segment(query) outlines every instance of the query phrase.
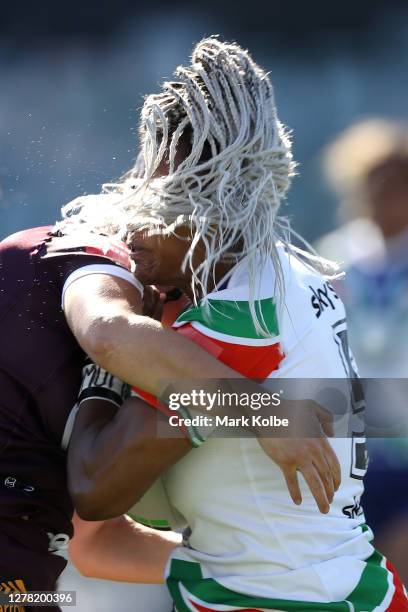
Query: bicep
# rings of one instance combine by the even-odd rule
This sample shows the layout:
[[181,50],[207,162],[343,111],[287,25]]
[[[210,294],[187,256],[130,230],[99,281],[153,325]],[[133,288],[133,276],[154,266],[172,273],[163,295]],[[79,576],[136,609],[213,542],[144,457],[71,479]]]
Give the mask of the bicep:
[[74,424],[69,439],[69,443],[67,451],[67,472],[69,489],[75,505],[77,506],[77,496],[88,488],[90,479],[92,480],[92,468],[95,463],[103,470],[105,464],[109,464],[110,457],[99,450],[97,443],[97,437],[113,423],[118,407],[103,398],[85,400],[79,403],[79,408],[76,414]]
[[127,280],[106,274],[91,274],[78,277],[66,287],[63,297],[63,308],[67,322],[78,342],[87,353],[95,352],[95,348],[101,340],[105,324],[112,324],[118,318],[132,314],[138,314],[142,312],[142,298],[141,293],[137,287]]

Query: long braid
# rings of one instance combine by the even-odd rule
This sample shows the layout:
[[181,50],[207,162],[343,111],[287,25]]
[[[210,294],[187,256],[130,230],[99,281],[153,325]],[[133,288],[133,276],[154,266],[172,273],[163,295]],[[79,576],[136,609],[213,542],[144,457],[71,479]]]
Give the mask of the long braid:
[[[283,279],[276,243],[281,240],[290,245],[286,222],[278,219],[278,209],[289,187],[294,168],[289,137],[277,116],[272,84],[267,74],[253,61],[248,52],[237,45],[224,43],[214,36],[203,40],[193,50],[191,66],[176,68],[176,82],[164,82],[161,93],[148,96],[142,108],[140,130],[142,153],[134,167],[121,183],[105,185],[104,189],[114,200],[116,226],[110,221],[107,225],[108,233],[117,233],[122,237],[144,227],[149,233],[176,232],[178,225],[191,226],[193,239],[182,266],[191,271],[194,300],[207,295],[215,275],[215,266],[219,261],[234,263],[246,256],[249,268],[251,313],[257,332],[268,335],[266,323],[258,318],[255,307],[257,271],[272,257],[280,290],[283,296]],[[188,135],[188,155],[176,166],[176,155],[180,144]],[[194,252],[199,243],[205,246],[205,259],[198,267],[194,266]],[[75,223],[75,203],[65,210],[65,225]],[[168,163],[169,173],[157,179],[154,174],[163,162]],[[86,215],[85,207],[81,214],[89,225],[91,214]],[[95,201],[89,200],[88,207],[96,213]]]
[[[265,327],[257,318],[254,302],[256,270],[272,255],[278,279],[282,282],[276,248],[277,236],[275,223],[281,200],[287,192],[294,169],[289,139],[277,117],[272,85],[267,75],[251,58],[248,53],[235,44],[227,44],[210,37],[198,44],[193,53],[191,66],[178,68],[175,74],[179,81],[163,83],[163,93],[147,97],[142,111],[141,138],[146,170],[135,221],[128,220],[129,231],[137,228],[141,217],[156,218],[160,226],[173,227],[188,222],[193,229],[194,237],[184,263],[191,270],[193,294],[205,296],[213,278],[216,265],[220,260],[234,262],[246,256],[249,264],[251,311],[257,330],[265,333]],[[191,151],[176,169],[175,160],[178,141],[188,125],[191,133]],[[168,151],[169,174],[159,179],[151,178]],[[206,255],[202,264],[195,268],[193,264],[194,250],[199,242],[204,244]],[[211,151],[209,158],[203,160],[206,145]]]

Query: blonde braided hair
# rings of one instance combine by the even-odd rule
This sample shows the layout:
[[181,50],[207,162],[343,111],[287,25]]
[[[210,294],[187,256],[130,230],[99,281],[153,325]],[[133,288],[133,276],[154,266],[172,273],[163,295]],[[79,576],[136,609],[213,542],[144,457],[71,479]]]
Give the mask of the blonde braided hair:
[[[255,328],[263,335],[269,335],[264,320],[259,321],[255,308],[259,270],[272,257],[278,283],[283,290],[283,280],[277,248],[278,239],[290,245],[289,227],[285,219],[278,219],[278,209],[289,187],[294,168],[289,137],[277,116],[273,88],[267,73],[254,62],[249,53],[238,45],[222,42],[216,37],[210,37],[197,44],[193,51],[191,65],[177,68],[175,75],[178,80],[164,83],[161,93],[148,96],[145,100],[141,115],[140,131],[142,150],[134,167],[121,182],[103,185],[106,213],[96,203],[95,196],[86,203],[76,200],[62,210],[64,219],[59,226],[65,233],[82,222],[91,228],[100,233],[116,234],[123,238],[142,228],[151,233],[175,231],[179,225],[190,225],[192,238],[183,266],[191,270],[192,289],[195,300],[207,294],[214,282],[215,265],[220,261],[234,263],[246,256],[248,262],[250,306]],[[197,268],[193,264],[194,252],[199,242],[205,246],[205,258]],[[177,150],[188,139],[188,154],[176,165]],[[168,164],[168,174],[157,178],[157,169],[164,163]]]

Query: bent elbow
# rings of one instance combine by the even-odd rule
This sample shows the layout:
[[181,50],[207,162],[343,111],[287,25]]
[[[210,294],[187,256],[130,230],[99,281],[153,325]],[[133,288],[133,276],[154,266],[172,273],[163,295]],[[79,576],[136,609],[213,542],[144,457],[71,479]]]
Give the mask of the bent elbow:
[[[80,342],[83,349],[91,358],[95,362],[108,371],[110,371],[117,360],[117,355],[120,354],[129,337],[130,330],[132,330],[132,337],[135,338],[135,333],[136,327],[127,315],[121,314],[117,314],[110,316],[100,317],[93,322],[89,327]],[[134,350],[138,343],[136,342],[132,344]]]
[[90,521],[103,521],[115,518],[127,512],[128,508],[118,500],[109,500],[106,495],[102,495],[93,490],[85,492],[71,492],[71,496],[75,510],[81,520]]
[[102,521],[113,517],[107,508],[102,506],[102,504],[98,504],[91,494],[87,495],[82,493],[80,494],[72,494],[73,503],[76,512],[81,519],[87,521]]
[[89,480],[85,481],[78,478],[74,479],[71,477],[69,480],[69,491],[73,504],[75,510],[80,519],[87,521],[96,521],[103,520],[107,517],[101,515],[105,513],[101,509],[107,510],[104,506],[103,502],[97,494],[95,487]]
[[76,503],[75,508],[76,512],[81,519],[87,521],[98,521],[103,520],[107,517],[101,515],[98,510],[92,507],[85,504]]
[[108,320],[96,320],[88,329],[86,333],[80,341],[81,346],[89,357],[104,368],[109,362],[110,356],[115,352],[117,345],[117,338],[115,338],[115,323],[112,319]]

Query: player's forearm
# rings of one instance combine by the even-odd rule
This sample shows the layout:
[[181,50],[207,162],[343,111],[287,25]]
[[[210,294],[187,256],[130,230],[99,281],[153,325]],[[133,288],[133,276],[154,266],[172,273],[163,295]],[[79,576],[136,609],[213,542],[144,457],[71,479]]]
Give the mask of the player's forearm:
[[161,395],[163,381],[212,379],[237,377],[238,374],[183,336],[166,328],[158,322],[148,317],[141,316],[142,304],[139,292],[130,284],[120,279],[102,275],[92,275],[74,282],[65,293],[64,311],[71,330],[84,351],[97,363],[105,369],[131,385],[139,387],[155,395]]
[[170,439],[158,439],[156,433],[156,413],[141,400],[135,398],[127,400],[109,420],[100,415],[110,406],[104,400],[89,400],[81,406],[71,438],[68,454],[68,479],[70,492],[76,509],[79,515],[86,520],[104,520],[121,515],[137,502],[158,477],[162,471],[172,465],[191,449],[190,443],[184,438]]
[[[68,481],[70,493],[76,510],[79,516],[85,520],[94,521],[104,520],[119,516],[124,513],[141,498],[144,492],[157,476],[152,473],[150,462],[140,463],[141,460],[146,461],[149,440],[126,440],[123,431],[118,432],[116,427],[108,425],[103,432],[95,432],[95,426],[82,432],[78,443],[75,438],[71,441],[68,456]],[[142,465],[146,466],[145,470],[140,469]]]
[[169,557],[173,549],[181,543],[181,536],[172,532],[159,532],[136,523],[127,517],[124,516],[104,522],[87,534],[87,524],[76,519],[75,526],[75,535],[70,544],[70,556],[73,563],[83,575],[102,579],[137,583],[148,583],[159,584],[164,582],[164,570]]
[[163,390],[163,381],[200,380],[238,378],[239,374],[219,361],[200,347],[181,335],[165,327],[151,318],[128,313],[106,322],[105,342],[101,344],[100,350],[95,350],[90,356],[105,369],[132,385],[139,387],[155,395],[159,395]]

